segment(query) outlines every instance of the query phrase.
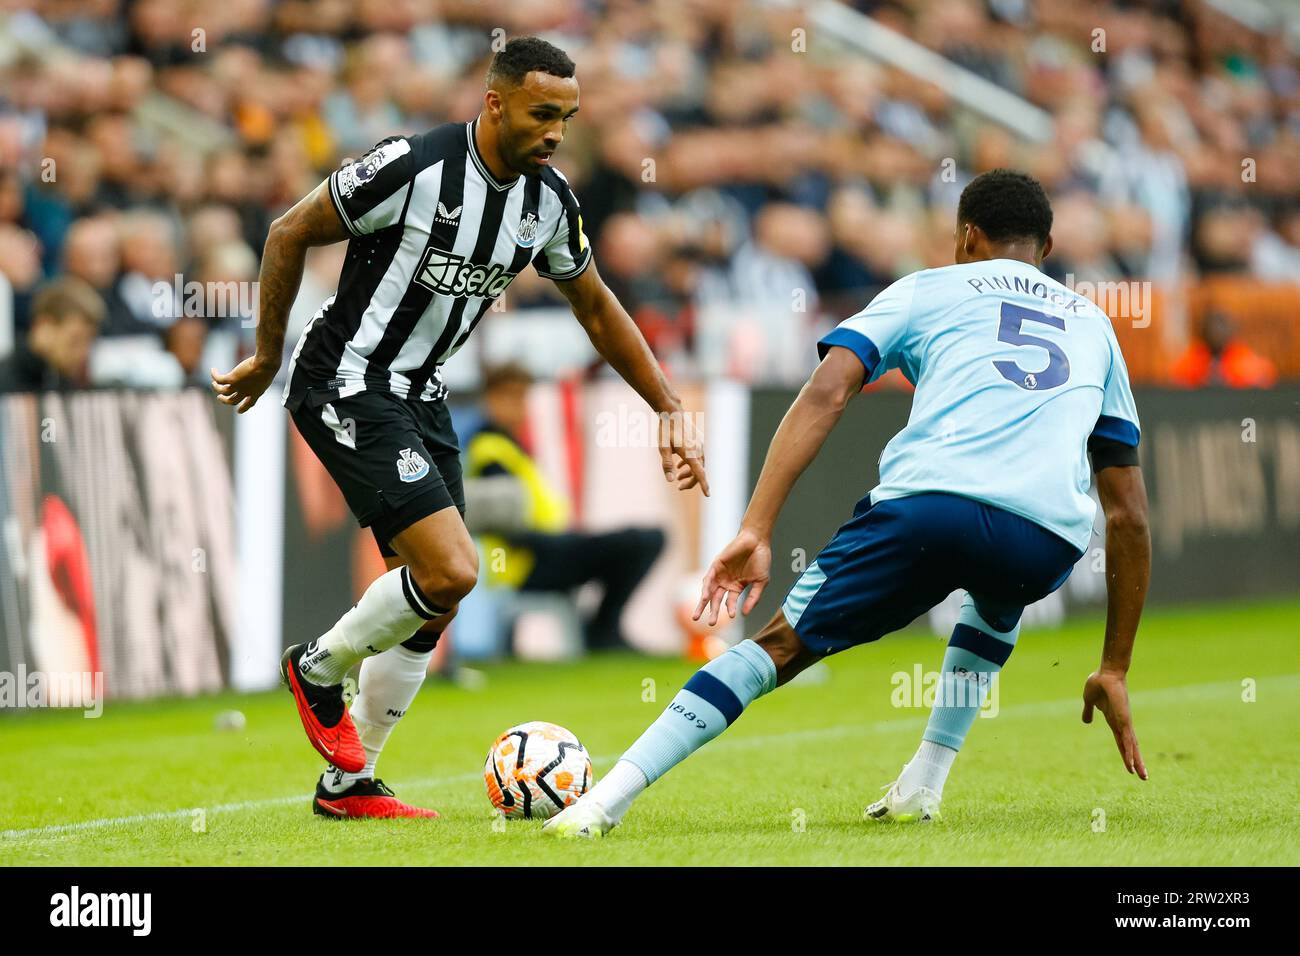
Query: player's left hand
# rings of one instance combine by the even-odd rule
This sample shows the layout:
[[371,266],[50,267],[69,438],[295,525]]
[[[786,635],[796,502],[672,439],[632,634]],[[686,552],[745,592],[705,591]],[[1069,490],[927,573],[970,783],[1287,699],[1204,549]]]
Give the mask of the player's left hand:
[[1103,713],[1114,735],[1116,743],[1128,772],[1135,773],[1143,780],[1148,780],[1148,773],[1141,756],[1131,717],[1125,674],[1114,671],[1097,671],[1090,675],[1085,684],[1083,695],[1084,703],[1082,721],[1091,724],[1094,707]]
[[704,463],[704,451],[701,437],[687,419],[684,411],[679,410],[665,416],[661,414],[658,440],[662,467],[666,482],[676,481],[678,490],[686,491],[699,485],[705,497],[709,496],[709,488]]
[[232,370],[224,375],[218,373],[216,369],[211,369],[212,386],[221,402],[228,405],[237,406],[236,411],[242,414],[252,407],[271,383],[279,367],[263,361],[255,355],[242,361]]
[[746,616],[757,603],[770,577],[771,554],[770,543],[752,531],[742,530],[715,558],[705,575],[700,601],[692,618],[698,622],[707,606],[710,610],[709,626],[717,625],[720,608],[725,597],[729,617],[735,619],[737,599],[748,585],[750,590],[741,610]]

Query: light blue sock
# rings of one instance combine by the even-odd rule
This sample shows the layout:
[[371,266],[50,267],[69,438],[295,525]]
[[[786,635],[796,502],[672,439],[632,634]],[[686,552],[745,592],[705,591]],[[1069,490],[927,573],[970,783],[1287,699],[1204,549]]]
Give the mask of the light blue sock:
[[944,656],[941,677],[923,739],[956,750],[960,749],[989,692],[990,685],[1012,652],[1020,630],[1019,622],[1010,632],[999,632],[981,618],[975,609],[974,602],[968,594],[963,603],[960,615]]
[[738,718],[746,706],[776,687],[777,673],[771,657],[753,641],[745,640],[731,648],[695,673],[658,718],[627,751],[622,758],[640,769],[650,784],[721,732]]

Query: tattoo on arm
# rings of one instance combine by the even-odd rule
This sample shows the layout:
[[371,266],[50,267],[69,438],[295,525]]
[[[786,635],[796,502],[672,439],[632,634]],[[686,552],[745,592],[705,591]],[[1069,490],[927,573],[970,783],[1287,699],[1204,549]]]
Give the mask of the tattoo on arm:
[[311,247],[331,244],[351,237],[330,198],[327,181],[276,220],[271,226],[264,249],[259,277],[259,305],[256,338],[256,353],[277,367],[280,361],[289,313],[301,282],[307,249]]

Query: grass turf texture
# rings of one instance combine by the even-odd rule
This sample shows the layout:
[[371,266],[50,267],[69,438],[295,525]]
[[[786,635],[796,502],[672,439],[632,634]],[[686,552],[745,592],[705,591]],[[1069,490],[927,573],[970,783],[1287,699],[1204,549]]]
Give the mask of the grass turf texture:
[[[289,694],[223,695],[184,701],[109,704],[102,719],[84,719],[79,713],[20,711],[0,714],[0,759],[7,771],[0,817],[0,865],[268,864],[485,865],[551,864],[1182,865],[1296,865],[1300,704],[1300,603],[1153,611],[1145,619],[1130,680],[1137,730],[1151,778],[1146,784],[1125,773],[1103,717],[1083,726],[1079,691],[1100,654],[1101,624],[1095,620],[1023,635],[1001,681],[998,717],[978,719],[945,790],[944,822],[929,826],[885,826],[863,822],[861,812],[913,753],[926,718],[925,709],[893,707],[891,674],[939,667],[945,641],[910,631],[830,659],[819,680],[797,683],[757,702],[731,729],[650,789],[605,841],[573,844],[542,839],[539,822],[494,822],[480,773],[493,737],[513,724],[537,718],[561,723],[584,740],[600,774],[660,711],[695,668],[686,662],[619,655],[557,665],[504,664],[489,669],[486,689],[475,691],[429,682],[393,736],[379,771],[404,799],[440,809],[438,821],[329,821],[311,815],[308,795],[321,766],[302,735]],[[216,732],[213,715],[232,707],[247,714],[247,728],[241,733]],[[1256,702],[1242,701],[1245,678],[1256,681]],[[655,681],[656,702],[642,701],[646,679]]]

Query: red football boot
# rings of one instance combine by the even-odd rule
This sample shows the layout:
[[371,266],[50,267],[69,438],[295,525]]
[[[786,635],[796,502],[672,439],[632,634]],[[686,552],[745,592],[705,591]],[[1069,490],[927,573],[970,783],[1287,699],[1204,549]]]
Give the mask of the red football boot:
[[378,779],[368,779],[358,780],[345,790],[333,794],[323,786],[323,778],[318,782],[312,806],[315,814],[332,818],[362,818],[381,819],[404,818],[438,818],[439,814],[433,810],[410,806],[397,799],[393,791]]
[[356,729],[344,702],[342,685],[320,686],[302,678],[298,664],[310,645],[300,644],[289,647],[282,656],[280,668],[282,677],[295,699],[302,725],[312,746],[329,763],[347,772],[354,773],[362,771],[365,767],[366,757]]

